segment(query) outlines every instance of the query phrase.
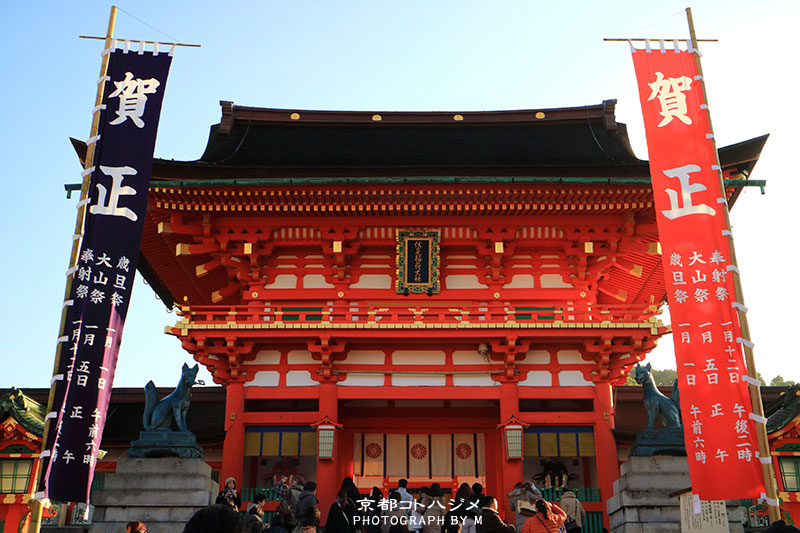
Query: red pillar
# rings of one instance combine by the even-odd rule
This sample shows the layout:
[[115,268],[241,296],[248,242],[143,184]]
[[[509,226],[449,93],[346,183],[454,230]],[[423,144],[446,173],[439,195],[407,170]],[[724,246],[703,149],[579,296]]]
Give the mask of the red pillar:
[[[316,472],[317,493],[323,524],[326,519],[328,510],[335,499],[341,481],[338,477],[337,466],[339,459],[338,447],[342,439],[338,434],[341,430],[337,429],[336,439],[334,443],[334,459],[317,459]],[[320,383],[319,414],[320,419],[327,417],[336,423],[338,417],[338,404],[336,383]]]
[[[507,494],[513,490],[515,484],[524,480],[523,459],[506,459],[504,437],[502,429],[497,433],[499,447],[498,451],[502,466],[497,493],[493,495],[497,498],[500,514],[505,516],[506,521],[513,520],[513,514],[509,508]],[[513,416],[519,419],[519,403],[518,390],[516,382],[502,383],[500,394],[500,423],[504,423]]]
[[[594,432],[598,481],[602,501],[606,502],[613,494],[613,482],[617,480],[620,475],[616,443],[612,431],[615,425],[612,387],[610,382],[596,382],[595,386],[596,396],[594,411],[595,417]],[[605,528],[609,527],[608,518],[605,512],[603,520]]]
[[6,508],[6,512],[5,516],[0,516],[4,521],[3,533],[18,533],[19,523],[22,517],[25,507],[23,504],[13,503],[14,504],[2,505]]
[[353,432],[344,428],[337,432],[338,439],[336,443],[337,447],[335,453],[336,462],[338,466],[338,476],[341,480],[345,477],[353,477],[354,461],[354,437]]
[[494,496],[498,499],[499,513],[503,513],[504,506],[507,507],[506,497],[502,494],[503,480],[502,471],[505,463],[501,431],[497,429],[487,431],[485,445],[485,461],[484,459],[486,484],[484,488],[484,494]]
[[225,479],[232,476],[237,482],[237,488],[241,489],[243,477],[244,445],[245,428],[244,423],[244,385],[238,381],[227,384],[226,397],[225,436],[223,444],[222,465],[219,482],[221,488],[225,483]]

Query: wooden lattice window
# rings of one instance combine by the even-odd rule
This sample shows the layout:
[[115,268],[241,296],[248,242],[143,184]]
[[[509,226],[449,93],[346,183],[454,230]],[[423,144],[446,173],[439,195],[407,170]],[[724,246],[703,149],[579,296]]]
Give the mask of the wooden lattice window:
[[25,493],[27,488],[32,468],[32,460],[1,459],[0,462],[0,493]]
[[796,457],[779,457],[779,463],[782,480],[786,491],[800,491],[800,458]]

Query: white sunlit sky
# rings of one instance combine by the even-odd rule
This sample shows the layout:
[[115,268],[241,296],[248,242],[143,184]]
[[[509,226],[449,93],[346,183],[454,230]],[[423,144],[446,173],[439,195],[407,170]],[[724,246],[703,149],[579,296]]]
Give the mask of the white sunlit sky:
[[[462,111],[549,108],[597,104],[606,99],[618,99],[617,120],[626,124],[637,157],[648,158],[633,70],[627,43],[602,42],[607,37],[687,38],[686,2],[598,1],[574,0],[570,2],[445,0],[392,2],[381,0],[172,2],[144,0],[119,4],[115,37],[202,44],[200,49],[178,49],[167,86],[155,156],[161,158],[192,161],[202,155],[210,126],[220,121],[220,99],[242,105],[279,108],[380,111]],[[66,199],[63,184],[80,182],[81,167],[68,138],[88,139],[103,42],[77,38],[81,35],[105,36],[111,3],[97,1],[8,2],[0,7],[0,99],[4,104],[4,125],[0,130],[0,189],[3,201],[0,224],[4,231],[0,275],[3,282],[1,318],[5,341],[0,368],[0,387],[48,387],[52,369],[76,211],[76,198]],[[796,92],[800,86],[794,43],[800,5],[796,0],[717,0],[691,5],[699,38],[720,40],[700,45],[717,145],[724,146],[769,133],[770,137],[751,178],[767,180],[766,194],[748,187],[733,208],[732,222],[758,370],[768,381],[778,374],[800,382],[800,355],[795,335],[798,291],[794,278],[799,252],[794,233],[798,208]],[[114,386],[140,387],[152,378],[160,387],[176,384],[181,364],[192,360],[163,329],[177,321],[139,278],[134,289]],[[675,368],[671,339],[664,338],[648,359],[657,368]],[[200,377],[212,383],[205,369]]]

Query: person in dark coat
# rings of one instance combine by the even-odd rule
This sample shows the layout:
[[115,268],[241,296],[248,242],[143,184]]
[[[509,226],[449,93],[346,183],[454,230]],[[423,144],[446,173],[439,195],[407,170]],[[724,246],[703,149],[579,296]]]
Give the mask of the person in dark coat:
[[366,521],[365,533],[381,533],[381,527],[380,523],[373,523],[372,521],[373,517],[381,517],[381,511],[379,503],[384,497],[383,493],[377,486],[373,486],[369,499],[371,500],[369,507],[365,511],[363,515],[367,522]]
[[262,533],[265,529],[263,521],[263,510],[257,505],[254,504],[249,507],[247,517],[247,522],[249,529],[249,533]]
[[236,480],[232,477],[228,477],[225,481],[225,486],[219,493],[214,504],[219,504],[223,505],[227,504],[233,507],[238,511],[241,506],[241,499],[236,484]]
[[310,526],[308,525],[318,526],[320,514],[317,506],[318,501],[315,495],[317,488],[316,482],[308,481],[303,486],[303,490],[299,496],[295,511],[295,516],[300,526]]
[[232,506],[225,504],[221,505],[217,504],[202,508],[195,512],[185,525],[183,533],[249,533],[250,530],[243,516],[233,509]]
[[338,493],[336,499],[332,504],[328,513],[325,529],[325,533],[354,533],[355,529],[353,525],[352,516],[348,516],[349,512],[346,510],[349,505],[348,488],[341,488]]
[[497,510],[498,506],[497,501],[494,497],[487,495],[482,499],[481,510],[481,523],[477,524],[477,533],[515,533],[515,529],[514,525],[507,524],[501,518]]
[[770,525],[767,529],[763,530],[766,533],[788,533],[800,531],[800,529],[793,526],[788,525],[784,520],[777,520]]
[[275,513],[272,518],[270,523],[269,530],[270,533],[288,533],[285,527],[284,523],[283,518],[279,513]]

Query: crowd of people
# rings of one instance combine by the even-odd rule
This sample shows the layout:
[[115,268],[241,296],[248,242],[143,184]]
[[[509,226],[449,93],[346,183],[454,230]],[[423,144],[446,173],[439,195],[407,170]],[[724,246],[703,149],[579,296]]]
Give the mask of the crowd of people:
[[[294,483],[290,477],[283,476],[274,482],[273,491],[279,499],[277,510],[267,524],[265,510],[266,498],[263,493],[256,494],[245,515],[240,512],[242,500],[234,478],[228,478],[213,505],[197,511],[185,525],[184,533],[262,533],[268,529],[272,533],[315,533],[319,530],[329,533],[578,533],[584,525],[585,511],[572,490],[564,489],[559,503],[547,502],[531,482],[519,482],[508,495],[508,500],[514,515],[513,523],[506,523],[498,513],[498,501],[494,496],[485,494],[482,485],[462,483],[452,498],[445,498],[445,492],[437,482],[420,488],[418,499],[409,492],[407,481],[403,478],[387,497],[379,487],[373,487],[368,495],[362,495],[351,477],[345,477],[325,521],[322,525],[316,482]],[[127,525],[126,533],[147,533],[147,527],[142,521],[134,521]]]
[[[531,482],[519,482],[507,496],[514,513],[514,523],[506,523],[498,513],[498,501],[494,496],[485,494],[482,485],[462,483],[452,498],[445,498],[445,492],[437,482],[420,488],[417,499],[409,491],[406,479],[400,480],[397,487],[385,495],[379,487],[373,487],[368,495],[362,495],[350,477],[345,477],[323,525],[314,482],[294,483],[290,476],[274,480],[273,492],[280,499],[276,510],[268,524],[264,508],[266,503],[265,494],[257,494],[244,515],[240,512],[241,498],[234,478],[227,479],[214,504],[195,513],[185,526],[184,533],[260,533],[269,529],[270,533],[315,533],[319,530],[328,533],[575,533],[581,532],[586,512],[572,491],[564,489],[559,503],[547,502]],[[148,531],[142,522],[132,522],[127,530],[132,533]]]

